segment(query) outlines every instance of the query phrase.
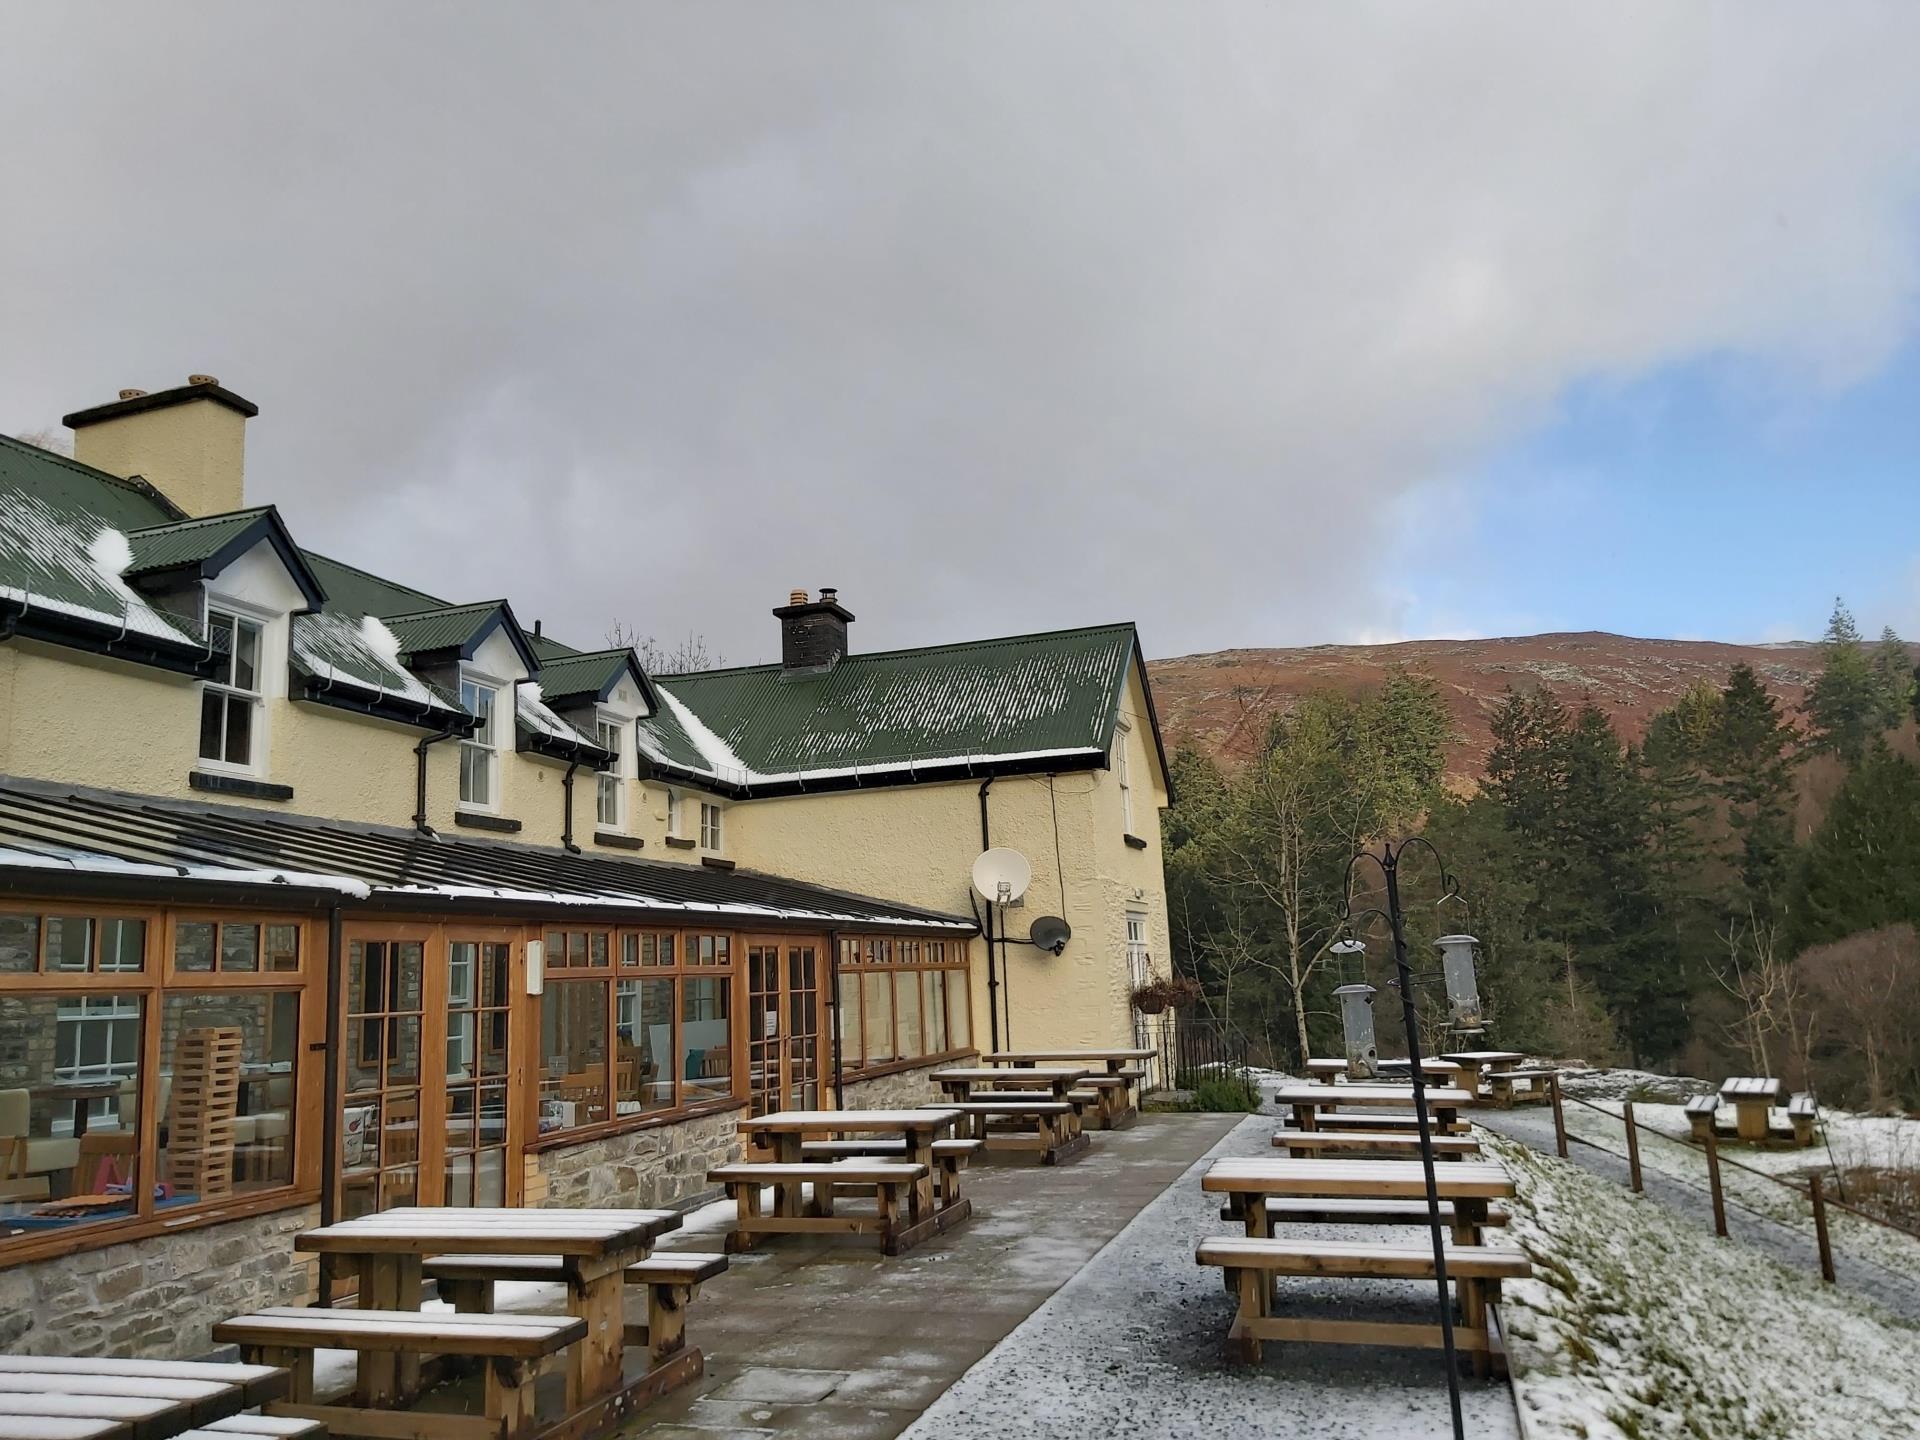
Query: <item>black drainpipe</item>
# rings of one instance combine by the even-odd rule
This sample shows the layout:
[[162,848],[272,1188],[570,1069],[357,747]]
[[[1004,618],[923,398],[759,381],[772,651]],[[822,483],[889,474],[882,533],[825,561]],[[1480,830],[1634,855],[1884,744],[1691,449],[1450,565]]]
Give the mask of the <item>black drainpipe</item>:
[[427,800],[427,749],[432,745],[454,737],[459,732],[452,727],[433,734],[424,736],[415,747],[417,767],[416,782],[416,812],[413,817],[415,829],[422,834],[431,835],[435,833],[428,823]]
[[837,931],[829,931],[826,938],[829,982],[829,999],[832,1023],[832,1044],[833,1090],[836,1109],[845,1109],[843,1068],[842,1024],[840,974],[838,963],[839,935]]
[[[326,967],[322,1137],[322,1168],[320,1198],[320,1225],[332,1224],[337,1217],[342,1151],[341,1067],[344,1054],[343,1031],[343,919],[338,900],[329,907]],[[330,1253],[321,1255],[320,1283],[313,1304],[325,1308],[330,1302],[331,1283],[336,1267],[336,1257]]]
[[[995,967],[994,958],[993,901],[988,900],[984,930],[987,960],[990,1018],[990,1036],[992,1051],[1000,1050],[998,996],[999,980]],[[983,852],[992,848],[988,808],[988,792],[993,782],[991,775],[983,782],[978,791],[980,812],[981,846]]]
[[574,843],[573,834],[573,785],[575,773],[581,763],[577,758],[570,762],[563,778],[563,800],[564,812],[563,835],[563,848],[567,853],[582,854],[581,848]]
[[13,639],[19,621],[25,612],[21,610],[10,610],[0,621],[0,643],[4,643]]

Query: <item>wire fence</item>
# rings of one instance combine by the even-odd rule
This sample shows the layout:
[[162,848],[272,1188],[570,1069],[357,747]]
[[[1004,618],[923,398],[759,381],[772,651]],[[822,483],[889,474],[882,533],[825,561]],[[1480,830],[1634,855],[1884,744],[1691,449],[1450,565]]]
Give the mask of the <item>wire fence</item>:
[[[1636,1113],[1635,1100],[1621,1099],[1617,1110],[1564,1092],[1557,1075],[1548,1081],[1548,1100],[1552,1104],[1557,1152],[1565,1159],[1573,1140],[1625,1162],[1631,1190],[1644,1194],[1648,1177],[1698,1192],[1716,1235],[1729,1236],[1729,1208],[1766,1223],[1782,1226],[1812,1242],[1822,1280],[1837,1284],[1836,1242],[1844,1256],[1878,1267],[1920,1292],[1920,1229],[1844,1199],[1848,1172],[1827,1148],[1822,1161],[1789,1175],[1776,1174],[1725,1154],[1717,1126],[1709,1119],[1696,1139],[1691,1126],[1685,1135],[1646,1123]],[[1568,1106],[1577,1117],[1597,1116],[1605,1123],[1568,1125]],[[1622,1141],[1618,1150],[1602,1142],[1616,1134]],[[1825,1121],[1816,1119],[1817,1130],[1826,1132]]]

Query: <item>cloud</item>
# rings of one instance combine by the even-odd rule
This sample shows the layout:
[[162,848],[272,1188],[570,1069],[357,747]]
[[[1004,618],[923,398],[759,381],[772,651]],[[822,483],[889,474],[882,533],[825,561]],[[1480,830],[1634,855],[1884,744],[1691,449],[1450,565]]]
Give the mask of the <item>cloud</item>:
[[521,614],[591,644],[614,617],[666,636],[696,631],[740,660],[773,653],[772,607],[795,585],[839,585],[865,648],[1134,616],[1153,653],[1400,632],[1421,580],[1351,560],[1393,549],[1401,501],[1548,415],[1563,387],[1723,352],[1759,358],[1803,389],[1846,386],[1880,366],[1912,326],[1920,91],[1910,83],[1920,12],[1892,7],[1160,4],[650,6],[17,7],[0,61],[0,187],[18,201],[0,237],[0,428],[33,429],[71,408],[208,369],[263,407],[248,434],[251,495],[279,502],[308,544],[462,600],[511,593]]

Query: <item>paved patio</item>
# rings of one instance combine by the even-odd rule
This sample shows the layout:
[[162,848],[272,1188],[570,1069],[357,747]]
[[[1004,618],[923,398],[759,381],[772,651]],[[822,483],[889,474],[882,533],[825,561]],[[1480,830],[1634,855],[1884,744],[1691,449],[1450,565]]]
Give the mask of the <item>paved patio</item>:
[[[1057,1169],[1001,1162],[970,1169],[966,1185],[977,1209],[970,1224],[891,1261],[866,1245],[787,1239],[735,1262],[689,1311],[688,1335],[708,1357],[704,1380],[651,1408],[625,1434],[635,1440],[690,1440],[801,1435],[817,1440],[1075,1440],[1116,1436],[1275,1437],[1440,1437],[1450,1434],[1439,1356],[1373,1348],[1273,1346],[1257,1371],[1227,1362],[1222,1341],[1233,1308],[1216,1275],[1193,1264],[1195,1241],[1226,1228],[1197,1183],[1202,1164],[1214,1154],[1267,1154],[1275,1118],[1267,1116],[1147,1115],[1131,1130],[1096,1135],[1089,1153]],[[1292,1303],[1336,1315],[1362,1307],[1397,1318],[1422,1319],[1432,1301],[1428,1287],[1381,1281],[1295,1286]],[[1504,1382],[1466,1382],[1469,1432],[1493,1440],[1519,1435]],[[717,1249],[725,1219],[716,1206],[673,1235],[666,1249]],[[1380,1240],[1380,1230],[1316,1232]]]
[[[688,1314],[688,1338],[706,1353],[704,1379],[651,1407],[627,1434],[638,1440],[720,1440],[727,1436],[805,1435],[812,1440],[880,1440],[900,1434],[943,1392],[1010,1334],[1233,1127],[1235,1116],[1146,1115],[1131,1129],[1094,1135],[1091,1151],[1061,1167],[1040,1167],[1023,1160],[975,1165],[965,1179],[975,1212],[970,1222],[899,1257],[884,1259],[870,1243],[783,1239],[754,1254],[735,1256],[729,1273],[707,1286]],[[718,1249],[724,1218],[715,1207],[673,1234],[663,1249]]]

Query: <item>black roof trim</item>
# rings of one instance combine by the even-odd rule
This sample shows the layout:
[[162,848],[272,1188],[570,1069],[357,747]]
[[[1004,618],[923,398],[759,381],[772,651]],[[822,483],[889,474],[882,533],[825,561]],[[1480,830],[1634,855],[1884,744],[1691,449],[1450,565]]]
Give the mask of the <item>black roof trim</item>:
[[64,415],[62,422],[65,426],[77,430],[91,424],[204,399],[216,402],[247,418],[258,416],[258,406],[218,384],[206,383],[189,384],[90,407]]
[[956,757],[932,758],[911,768],[753,783],[725,781],[701,771],[686,769],[641,756],[642,777],[686,786],[739,801],[937,783],[947,783],[992,777],[1072,773],[1103,768],[1108,764],[1107,751],[1090,749],[1076,754],[1001,759]]
[[0,639],[18,637],[151,667],[197,679],[211,678],[216,662],[210,647],[197,641],[174,645],[152,636],[135,637],[120,628],[51,607],[36,606],[13,599],[0,599]]
[[358,690],[354,681],[337,677],[331,680],[295,674],[291,679],[297,690],[289,698],[389,721],[412,728],[436,733],[445,732],[463,736],[472,734],[479,724],[474,717],[442,708],[430,708],[407,703],[390,694],[376,696],[372,689]]

